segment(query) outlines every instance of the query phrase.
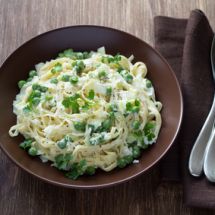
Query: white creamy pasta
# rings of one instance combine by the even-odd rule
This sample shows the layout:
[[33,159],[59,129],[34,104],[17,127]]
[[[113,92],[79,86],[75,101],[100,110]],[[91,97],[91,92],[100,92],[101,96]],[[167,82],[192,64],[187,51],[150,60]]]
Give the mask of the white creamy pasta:
[[21,89],[13,104],[13,110],[17,117],[17,123],[9,129],[9,133],[12,137],[21,134],[27,139],[19,145],[33,156],[39,155],[43,162],[52,161],[54,166],[61,170],[66,171],[66,175],[70,178],[75,179],[79,176],[85,174],[94,174],[96,169],[99,168],[105,171],[110,171],[118,166],[122,168],[134,161],[137,163],[137,158],[141,155],[141,150],[146,148],[157,140],[161,124],[161,118],[160,111],[162,106],[160,102],[156,100],[153,86],[150,80],[146,79],[147,70],[146,65],[142,62],[137,62],[133,64],[131,61],[133,57],[129,58],[118,54],[114,56],[105,53],[105,49],[102,47],[96,52],[74,52],[71,48],[59,54],[58,58],[47,62],[36,65],[36,70],[30,71],[28,81],[20,81],[19,86]]

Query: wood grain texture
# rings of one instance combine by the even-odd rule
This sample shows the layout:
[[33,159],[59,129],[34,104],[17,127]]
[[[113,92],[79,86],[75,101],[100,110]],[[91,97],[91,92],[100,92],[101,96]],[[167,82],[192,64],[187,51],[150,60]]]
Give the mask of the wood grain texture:
[[[58,214],[75,214],[79,215],[91,214],[132,215],[145,214],[149,215],[160,214],[193,214],[197,215],[206,214],[213,214],[213,211],[190,209],[185,207],[182,201],[182,192],[180,184],[169,184],[165,183],[159,184],[158,175],[156,168],[147,174],[127,183],[110,188],[98,190],[70,190],[46,184],[19,169],[0,151],[0,214],[5,215],[24,214]],[[154,44],[153,29],[153,17],[157,15],[164,15],[185,18],[189,16],[190,10],[198,8],[204,11],[207,15],[213,28],[215,27],[215,13],[214,15],[215,4],[215,0],[183,0],[185,1],[174,0],[72,0],[0,0],[0,63],[3,63],[7,56],[23,43],[33,37],[41,33],[55,28],[72,25],[85,24],[104,25],[123,30],[143,39],[152,45]]]

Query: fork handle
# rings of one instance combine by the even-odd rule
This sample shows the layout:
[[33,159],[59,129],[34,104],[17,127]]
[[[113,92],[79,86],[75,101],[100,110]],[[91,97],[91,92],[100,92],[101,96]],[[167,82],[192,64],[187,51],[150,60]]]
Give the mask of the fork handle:
[[214,96],[213,103],[209,113],[203,126],[197,138],[191,151],[190,157],[189,160],[189,168],[190,174],[197,177],[200,176],[203,171],[203,167],[204,155],[205,151],[210,135],[212,131],[215,115],[215,94]]

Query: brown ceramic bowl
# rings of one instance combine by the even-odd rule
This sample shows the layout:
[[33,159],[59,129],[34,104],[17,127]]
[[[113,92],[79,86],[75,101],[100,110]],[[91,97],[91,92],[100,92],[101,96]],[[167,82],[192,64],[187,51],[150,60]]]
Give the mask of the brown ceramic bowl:
[[[182,97],[179,85],[173,72],[170,67],[161,55],[146,43],[139,39],[127,33],[110,28],[94,26],[74,26],[54,30],[43,34],[36,37],[27,42],[9,56],[0,69],[0,133],[0,146],[13,162],[26,171],[35,176],[45,181],[53,184],[71,188],[96,188],[108,186],[124,182],[137,176],[145,172],[159,161],[166,153],[172,144],[178,132],[181,123],[183,107],[182,102]],[[47,61],[57,56],[57,53],[65,49],[72,48],[77,51],[85,51],[95,50],[101,46],[105,46],[107,53],[113,54],[120,53],[126,56],[135,55],[135,61],[142,61],[146,63],[148,70],[148,76],[153,82],[156,92],[157,98],[163,103],[162,117],[163,121],[161,130],[156,144],[143,152],[139,163],[131,165],[123,169],[116,169],[108,173],[99,171],[93,176],[83,176],[74,181],[66,178],[63,173],[59,171],[48,163],[44,164],[37,158],[32,158],[24,151],[18,147],[19,143],[24,139],[20,136],[12,139],[8,134],[9,128],[16,123],[16,117],[13,113],[12,104],[15,97],[18,92],[17,82],[22,79],[26,79],[29,71],[39,62]]]

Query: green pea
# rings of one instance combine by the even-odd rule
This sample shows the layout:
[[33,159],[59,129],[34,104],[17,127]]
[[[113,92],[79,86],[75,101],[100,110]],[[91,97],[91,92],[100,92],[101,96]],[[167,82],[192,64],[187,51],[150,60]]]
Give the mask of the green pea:
[[96,171],[96,168],[93,166],[88,166],[85,172],[86,174],[90,175],[94,175]]
[[106,119],[106,120],[102,122],[102,130],[105,131],[109,131],[112,125],[112,123],[111,119]]
[[124,159],[128,165],[129,164],[132,163],[133,159],[133,156],[132,155],[128,155],[124,157]]
[[34,78],[30,77],[27,79],[27,82],[33,81],[31,80]]
[[67,144],[67,140],[66,142],[63,138],[63,140],[59,141],[57,144],[60,149],[62,149],[66,148]]
[[71,77],[70,78],[70,83],[75,84],[78,82],[78,77],[77,76],[73,76]]
[[132,127],[134,130],[138,130],[141,124],[140,121],[135,120],[134,122],[133,120]]
[[75,129],[79,131],[80,131],[84,132],[86,128],[86,123],[84,122],[74,122],[73,124]]
[[132,106],[131,112],[134,113],[138,113],[140,111],[140,107],[136,106],[134,106],[133,108]]
[[133,107],[134,106],[130,103],[132,102],[127,102],[126,105],[126,109],[127,111],[131,111]]
[[26,81],[24,80],[20,80],[18,83],[18,87],[21,89],[26,83]]
[[62,81],[65,82],[69,82],[70,78],[70,76],[68,75],[63,75],[61,78]]
[[40,102],[40,98],[36,97],[34,97],[31,102],[34,106],[37,106]]
[[37,72],[35,70],[31,70],[29,73],[29,77],[32,77],[37,76]]
[[126,74],[128,75],[124,75],[126,76],[124,77],[127,83],[131,84],[133,80],[133,76],[129,74]]
[[112,92],[112,87],[107,87],[106,91],[106,95],[109,96],[111,96]]
[[152,86],[152,84],[150,80],[146,80],[146,86],[147,88],[151,88]]
[[92,100],[94,99],[95,94],[94,90],[91,89],[89,92],[87,97]]
[[99,72],[98,75],[99,79],[102,79],[107,77],[107,73],[103,70]]
[[58,79],[56,78],[52,78],[50,81],[50,83],[55,84],[57,84],[58,83]]
[[127,164],[127,162],[124,158],[120,158],[119,160],[118,158],[117,165],[119,168],[124,168]]
[[28,151],[28,154],[32,156],[36,156],[37,154],[37,149],[35,147],[31,147]]
[[134,158],[138,158],[140,155],[141,151],[139,147],[138,146],[134,146],[132,149],[132,153]]

